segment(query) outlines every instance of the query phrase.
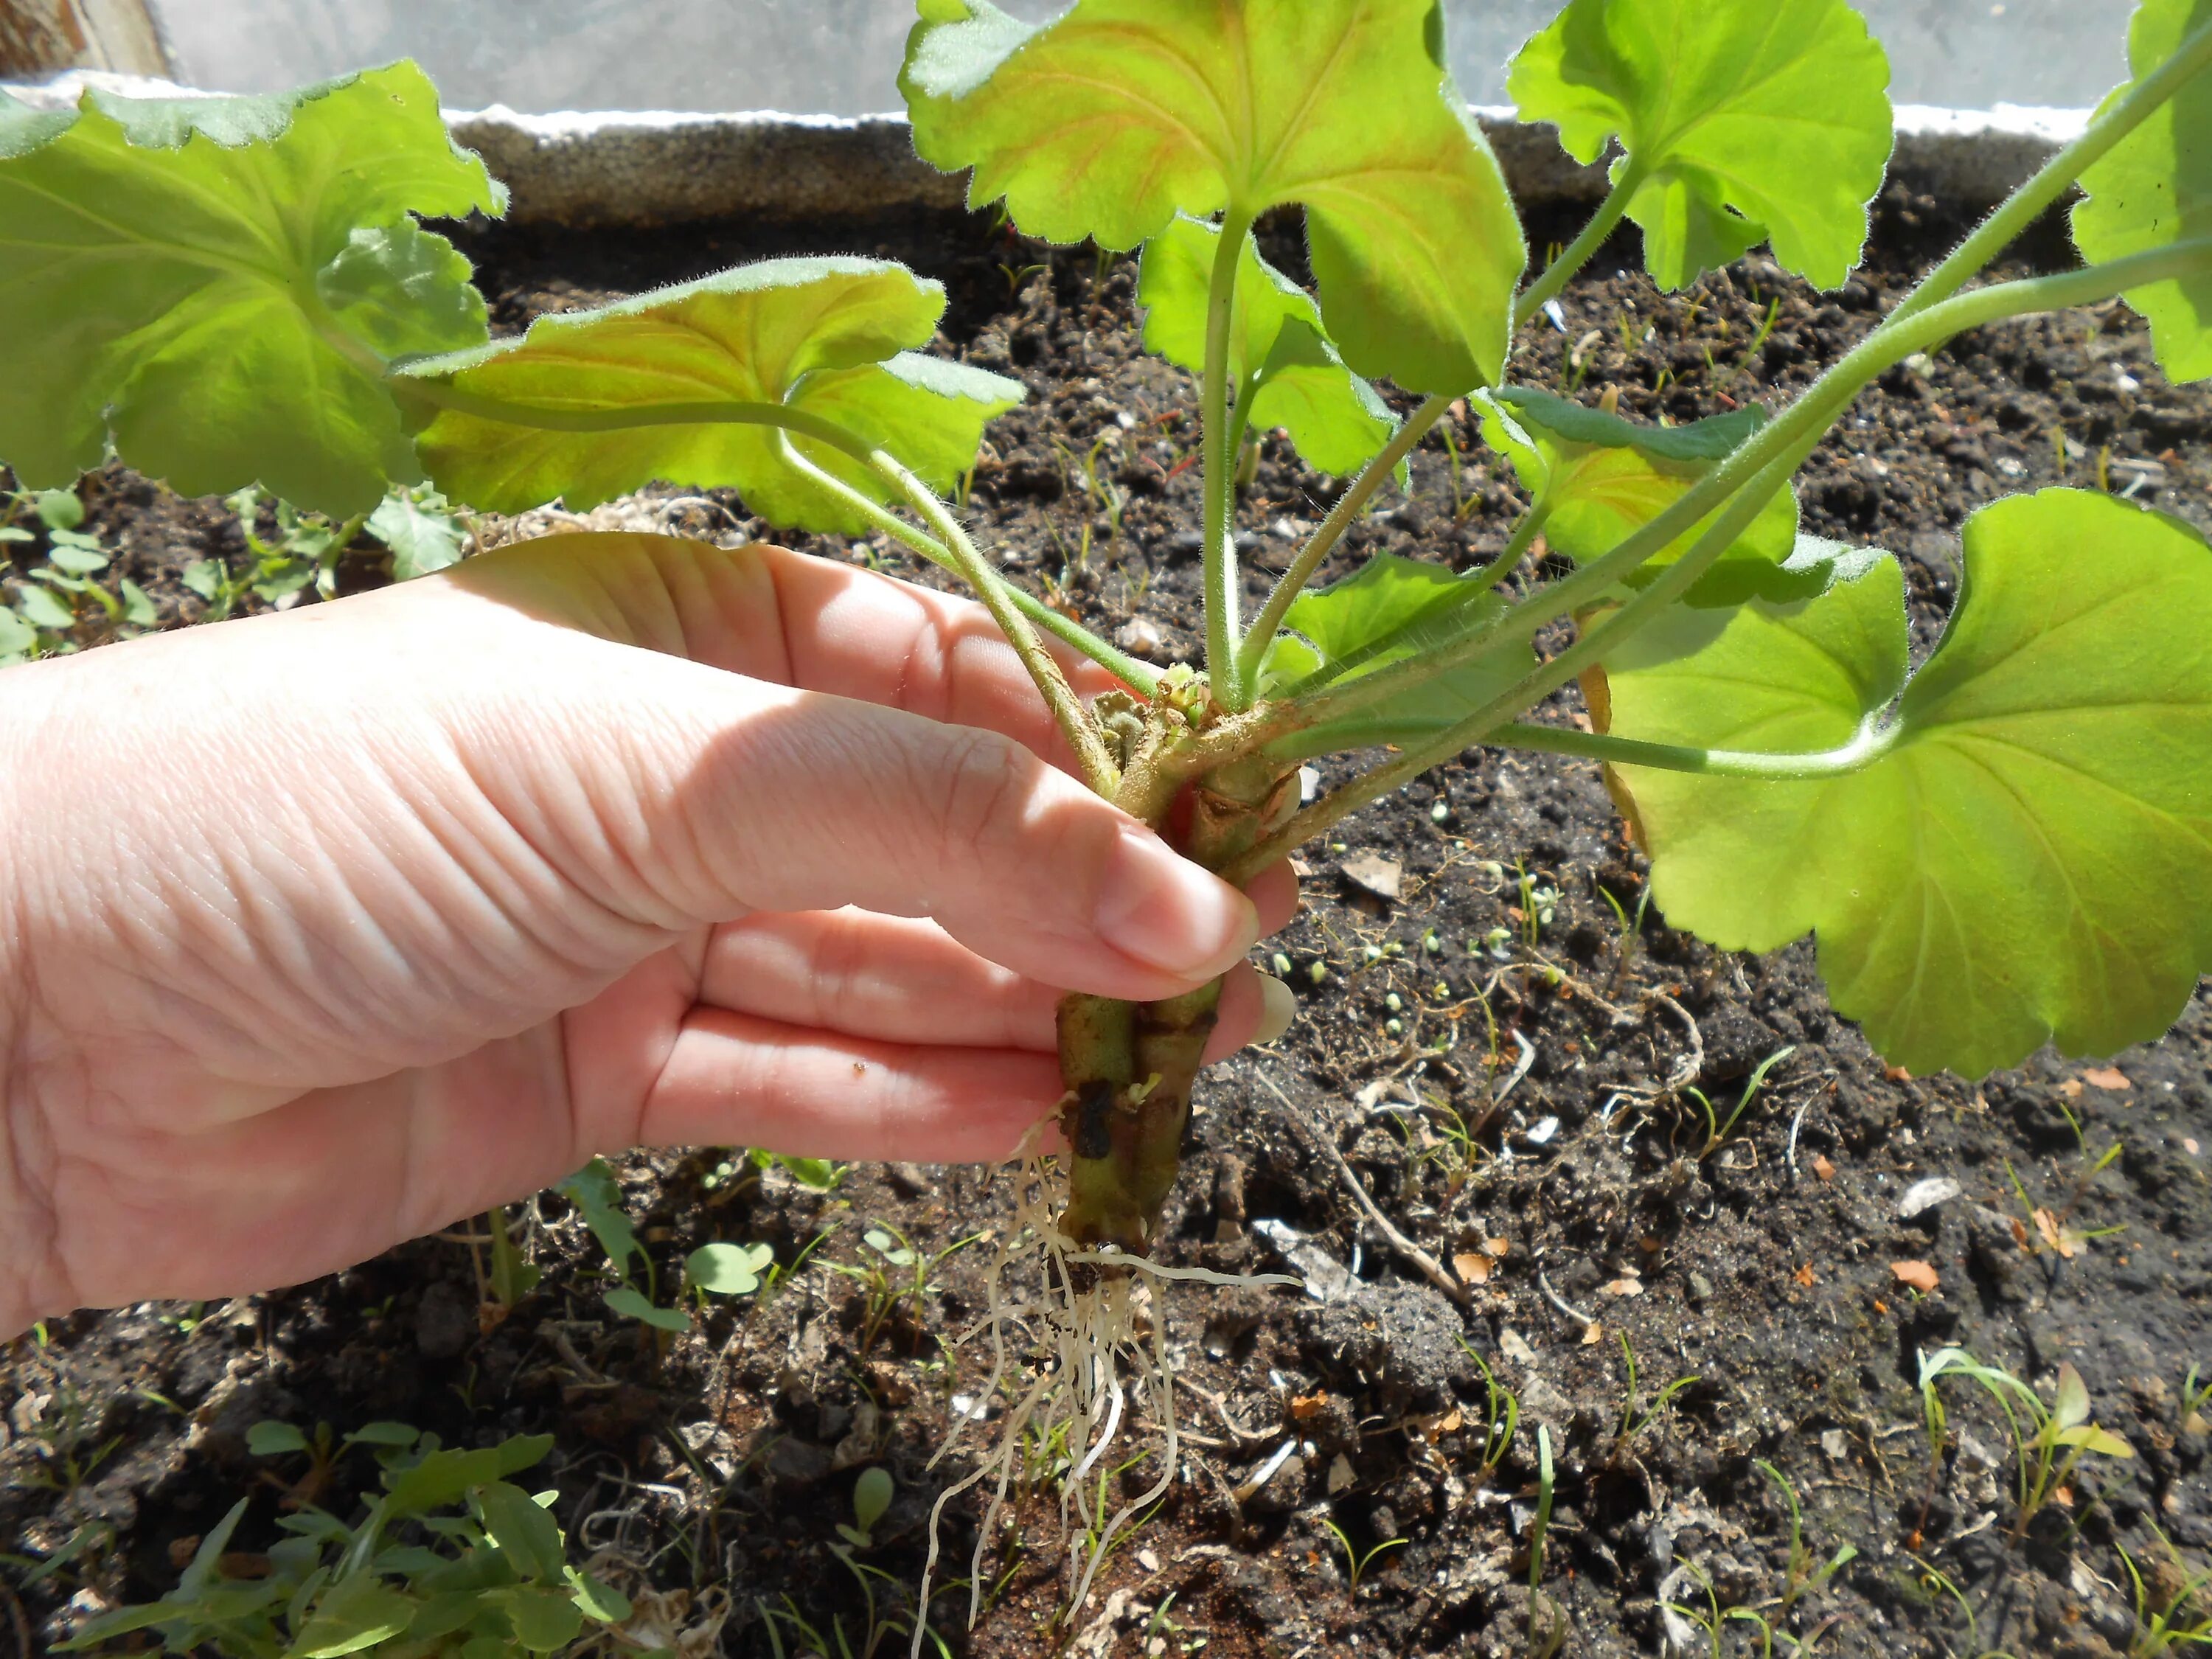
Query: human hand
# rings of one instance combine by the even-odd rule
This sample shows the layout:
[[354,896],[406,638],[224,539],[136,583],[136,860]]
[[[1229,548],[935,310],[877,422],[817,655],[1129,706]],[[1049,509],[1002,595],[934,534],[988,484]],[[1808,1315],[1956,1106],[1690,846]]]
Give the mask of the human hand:
[[[598,1152],[642,1144],[737,1143],[840,1158],[999,1159],[1060,1097],[1052,1018],[1060,987],[1136,1000],[1177,994],[1231,969],[1296,902],[1285,869],[1237,894],[1054,768],[1060,741],[1013,655],[979,606],[797,554],[630,536],[558,538],[340,604],[185,631],[6,671],[0,689],[0,1337],[76,1305],[234,1294],[319,1274],[552,1182]],[[1261,981],[1242,967],[1226,987],[1214,1054],[1249,1039],[1262,1017]]]

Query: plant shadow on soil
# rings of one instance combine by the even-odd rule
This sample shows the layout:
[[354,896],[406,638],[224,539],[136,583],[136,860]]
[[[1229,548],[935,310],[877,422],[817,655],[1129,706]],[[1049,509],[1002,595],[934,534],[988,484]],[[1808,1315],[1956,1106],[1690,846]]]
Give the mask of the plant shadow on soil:
[[[1185,1472],[1072,1613],[1052,1495],[1022,1504],[1026,1555],[991,1554],[992,1607],[971,1634],[958,1584],[932,1611],[951,1652],[1209,1655],[1527,1651],[1526,1564],[1540,1423],[1560,1459],[1545,1577],[1584,1656],[1662,1651],[1669,1598],[1704,1605],[1683,1565],[1826,1654],[2107,1656],[2135,1636],[2117,1547],[2212,1550],[2212,1471],[2181,1385],[2209,1343],[2212,1012],[2200,993],[2171,1036],[2100,1069],[2047,1056],[1981,1082],[1892,1073],[1826,1004],[1805,945],[1764,959],[1714,952],[1640,911],[1644,869],[1590,767],[1472,750],[1305,850],[1304,910],[1261,955],[1287,957],[1302,1014],[1290,1036],[1209,1074],[1166,1229],[1166,1259],[1228,1270],[1346,1265],[1331,1297],[1182,1286],[1164,1305],[1184,1379]],[[62,1637],[90,1609],[167,1589],[193,1538],[261,1481],[243,1540],[270,1534],[280,1498],[243,1438],[252,1422],[401,1419],[463,1444],[548,1429],[563,1525],[659,1621],[642,1638],[690,1654],[772,1652],[766,1608],[866,1646],[862,1581],[833,1552],[860,1469],[888,1467],[899,1492],[863,1557],[885,1612],[904,1614],[943,1470],[924,1467],[983,1370],[972,1347],[949,1370],[941,1342],[981,1314],[983,1248],[951,1255],[924,1296],[872,1320],[866,1288],[824,1265],[858,1261],[877,1222],[934,1251],[1007,1214],[1006,1186],[972,1169],[856,1166],[827,1194],[782,1176],[716,1182],[712,1149],[622,1160],[629,1208],[666,1276],[704,1240],[765,1240],[785,1265],[828,1228],[810,1266],[769,1297],[720,1304],[668,1342],[604,1309],[599,1249],[558,1198],[538,1200],[525,1231],[544,1281],[505,1318],[483,1317],[471,1249],[420,1240],[332,1278],[225,1305],[79,1314],[12,1345],[0,1375],[0,1547],[26,1646]],[[981,218],[925,216],[860,226],[718,227],[592,237],[477,228],[468,236],[499,327],[770,253],[845,251],[902,257],[950,289],[940,350],[1025,380],[1032,401],[994,426],[968,504],[982,539],[1020,579],[1162,661],[1191,660],[1199,633],[1194,404],[1188,380],[1136,349],[1131,261],[1027,243]],[[2131,313],[2109,307],[1996,326],[1884,377],[1800,478],[1807,528],[1897,550],[1924,652],[1955,593],[1959,523],[2001,491],[2095,483],[2212,524],[2212,392],[2167,386]],[[1790,392],[1844,353],[1959,230],[1896,190],[1881,202],[1871,265],[1838,295],[1814,295],[1759,256],[1678,296],[1657,294],[1619,238],[1524,342],[1519,379],[1680,420]],[[2010,1441],[1982,1402],[1951,1396],[1958,1441],[1933,1468],[1920,1428],[1917,1355],[1954,1342],[2044,1385],[2069,1360],[2134,1462],[2089,1465],[2023,1547],[2011,1545]],[[1387,549],[1467,568],[1504,544],[1519,496],[1469,420],[1454,419],[1459,464],[1432,438],[1326,574]],[[230,514],[110,469],[85,485],[93,528],[178,623],[197,615],[181,566],[240,552]],[[1253,604],[1335,489],[1270,437],[1239,514]],[[733,541],[768,534],[729,494],[651,489],[598,516]],[[1789,1511],[1757,1459],[1787,1474],[1817,1559],[1850,1543],[1858,1558],[1785,1612]],[[1762,1058],[1793,1044],[1728,1144],[1703,1160],[1684,1082],[1728,1104]],[[1362,1213],[1324,1138],[1400,1231],[1456,1275],[1455,1306]],[[1485,1393],[1475,1353],[1519,1396],[1521,1434],[1484,1476]],[[1698,1379],[1624,1443],[1625,1339],[1645,1405],[1674,1378]],[[2028,1224],[2068,1205],[2074,1226],[2125,1229],[2061,1255]],[[811,550],[916,574],[896,549],[797,537]],[[1401,867],[1395,900],[1356,885],[1344,864],[1377,853]],[[1352,1588],[1328,1522],[1358,1550],[1399,1537]],[[1906,1189],[1941,1176],[1957,1195],[1901,1217]],[[348,590],[383,580],[367,542],[341,572]],[[946,1543],[960,1573],[977,1507],[961,1504]],[[1298,270],[1295,234],[1272,226],[1270,255]],[[2048,222],[2013,258],[2060,257]],[[1896,1262],[1931,1267],[1934,1291],[1902,1283]],[[329,1501],[374,1474],[356,1454]],[[778,1620],[784,1652],[810,1650],[797,1623]]]

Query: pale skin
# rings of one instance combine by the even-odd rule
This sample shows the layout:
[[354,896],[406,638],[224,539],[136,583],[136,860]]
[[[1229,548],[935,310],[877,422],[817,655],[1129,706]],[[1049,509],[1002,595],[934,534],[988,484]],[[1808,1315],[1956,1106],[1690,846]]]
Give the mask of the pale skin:
[[[1237,893],[1082,787],[1024,672],[980,606],[775,549],[724,551],[667,538],[570,538],[489,555],[441,574],[351,600],[148,639],[0,672],[0,1339],[75,1307],[227,1296],[301,1281],[552,1183],[593,1155],[641,1145],[741,1144],[838,1158],[1000,1159],[1059,1097],[1052,1013],[1061,988],[1138,1000],[1176,994],[1232,969],[1215,1055],[1283,1021],[1283,993],[1241,964],[1255,939],[1288,918],[1296,886],[1279,867]],[[1109,682],[1069,665],[1085,694]]]

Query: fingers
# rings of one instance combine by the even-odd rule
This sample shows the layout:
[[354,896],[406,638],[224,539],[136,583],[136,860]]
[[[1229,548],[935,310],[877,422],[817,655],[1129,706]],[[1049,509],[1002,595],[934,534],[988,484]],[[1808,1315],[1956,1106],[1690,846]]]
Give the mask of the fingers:
[[[574,534],[544,538],[496,550],[432,577],[450,601],[492,600],[505,608],[596,635],[761,679],[879,704],[938,720],[996,731],[1071,769],[1072,757],[1019,660],[981,605],[845,565],[760,545],[727,550],[673,537],[636,534]],[[1079,692],[1088,697],[1115,684],[1103,670],[1048,640]]]
[[963,1049],[859,1039],[717,1009],[700,1009],[687,1019],[645,1103],[640,1138],[653,1144],[715,1144],[732,1138],[792,1155],[892,1161],[994,1162],[1010,1156],[1029,1128],[1054,1110],[1062,1091],[1057,1060],[1051,1054],[990,1048]]

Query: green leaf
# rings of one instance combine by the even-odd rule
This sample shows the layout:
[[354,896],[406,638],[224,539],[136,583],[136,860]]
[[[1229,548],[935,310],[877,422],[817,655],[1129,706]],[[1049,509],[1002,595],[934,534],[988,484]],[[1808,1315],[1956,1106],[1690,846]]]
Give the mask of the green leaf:
[[371,1573],[359,1572],[339,1581],[319,1599],[313,1614],[297,1633],[287,1659],[333,1659],[374,1645],[404,1631],[416,1615],[416,1601],[383,1583]]
[[690,1317],[682,1310],[656,1306],[641,1291],[630,1286],[624,1285],[608,1290],[605,1298],[607,1307],[618,1315],[635,1319],[657,1328],[676,1332],[686,1331],[690,1327]]
[[1327,331],[1354,370],[1424,392],[1453,393],[1498,379],[1506,353],[1513,298],[1527,253],[1498,164],[1444,71],[1439,0],[1082,0],[1054,22],[1031,30],[982,0],[925,0],[901,78],[920,154],[945,170],[975,167],[969,199],[975,207],[1003,198],[1023,230],[1051,241],[1130,249],[1165,230],[1178,210],[1201,220],[1225,209],[1247,221],[1279,204],[1302,204]]
[[0,608],[0,661],[18,658],[34,649],[38,642],[38,631],[12,610]]
[[[2072,228],[2076,245],[2087,260],[2102,263],[2212,234],[2212,82],[2199,73],[2081,177],[2085,197],[2073,210]],[[2202,273],[2132,290],[2125,298],[2150,322],[2156,356],[2170,380],[2185,383],[2212,376],[2212,273]],[[2139,80],[2160,66],[2212,14],[2205,0],[2145,0],[2134,15],[2128,40],[2130,72]],[[2129,91],[2124,85],[2106,100],[2106,108]]]
[[633,1607],[629,1598],[593,1575],[572,1568],[564,1568],[564,1576],[570,1587],[572,1599],[587,1617],[602,1623],[620,1623],[632,1615]]
[[1680,289],[1767,239],[1778,262],[1825,289],[1840,287],[1858,261],[1868,230],[1867,204],[1881,188],[1893,137],[1887,55],[1845,0],[1575,0],[1521,50],[1510,71],[1507,88],[1522,120],[1556,123],[1563,146],[1580,162],[1595,162],[1615,137],[1626,153],[1614,162],[1614,179],[1633,167],[1641,177],[1627,210],[1644,232],[1646,267],[1663,289]]
[[624,1210],[620,1187],[609,1164],[596,1158],[580,1170],[559,1182],[556,1191],[576,1206],[585,1222],[618,1273],[627,1275],[630,1257],[641,1254],[633,1227]]
[[887,1469],[877,1465],[863,1471],[856,1481],[853,1498],[854,1518],[860,1531],[869,1534],[888,1510],[895,1495],[895,1480]]
[[2052,1437],[2055,1444],[2068,1447],[2079,1446],[2087,1452],[2117,1459],[2131,1460],[2134,1455],[2130,1445],[2122,1438],[2093,1425],[2083,1425],[2061,1431]]
[[246,1443],[249,1452],[260,1457],[306,1452],[308,1444],[306,1437],[297,1426],[277,1420],[264,1419],[252,1424],[247,1431]]
[[554,1652],[575,1640],[582,1627],[584,1611],[570,1591],[523,1586],[499,1593],[507,1604],[516,1638],[525,1649],[536,1652]]
[[112,556],[106,550],[76,544],[73,542],[61,540],[58,536],[51,538],[53,544],[49,550],[48,561],[55,568],[75,575],[88,576],[104,569],[110,563]]
[[2091,1406],[2086,1386],[2077,1370],[2069,1363],[2062,1363],[2058,1372],[2057,1395],[2051,1413],[2052,1421],[2060,1428],[2069,1428],[2089,1422]]
[[505,193],[447,135],[432,83],[406,62],[275,97],[230,100],[132,100],[88,90],[73,116],[35,118],[0,94],[0,311],[11,321],[9,374],[0,383],[0,453],[28,484],[64,483],[100,462],[110,439],[125,461],[191,496],[223,492],[258,481],[291,501],[342,518],[372,509],[391,483],[422,476],[397,406],[380,378],[384,351],[456,350],[485,337],[484,309],[459,255],[409,217],[503,212]]
[[[522,337],[410,365],[407,376],[514,404],[564,411],[614,411],[659,404],[784,405],[836,423],[870,445],[887,449],[932,488],[946,493],[975,463],[984,425],[1026,395],[1018,382],[911,350],[931,340],[945,303],[944,288],[893,263],[849,258],[768,260],[593,310],[539,317]],[[781,526],[850,535],[872,527],[864,517],[808,479],[783,457],[783,434],[769,425],[706,422],[583,432],[551,431],[448,409],[439,412],[418,439],[423,461],[447,495],[489,510],[518,513],[560,497],[575,512],[659,478],[692,488],[735,487],[753,512]],[[877,501],[892,499],[873,472],[815,439],[793,438],[803,455]]]
[[[1256,430],[1282,426],[1310,466],[1327,474],[1353,474],[1387,443],[1398,423],[1370,385],[1348,369],[1328,338],[1312,298],[1260,257],[1255,240],[1247,232],[1242,253],[1229,338],[1228,371],[1231,385],[1240,391],[1256,378],[1249,421]],[[1221,232],[1216,226],[1179,216],[1146,245],[1140,265],[1137,299],[1145,309],[1143,339],[1146,348],[1194,374],[1203,373],[1211,273]]]
[[33,508],[38,517],[50,532],[73,531],[82,525],[87,513],[81,499],[73,489],[52,489],[38,491],[33,501]]
[[422,1514],[457,1504],[471,1487],[488,1485],[512,1471],[504,1468],[499,1449],[446,1449],[432,1450],[408,1468],[386,1470],[383,1478],[387,1492],[386,1508],[395,1516]]
[[392,1420],[375,1420],[366,1424],[344,1437],[344,1443],[390,1448],[404,1448],[413,1446],[421,1437],[420,1431],[409,1425]]
[[434,493],[394,489],[368,519],[365,527],[392,551],[393,580],[404,581],[449,567],[462,557],[465,533],[453,517],[443,510],[445,498]]
[[76,626],[76,617],[73,612],[45,587],[27,583],[17,595],[16,608],[25,620],[39,629],[52,632],[67,632]]
[[562,1576],[563,1553],[561,1532],[552,1517],[520,1488],[501,1480],[486,1485],[474,1494],[477,1509],[488,1534],[524,1578],[556,1582]]
[[[1677,427],[1649,427],[1535,389],[1513,387],[1481,398],[1485,441],[1510,459],[1523,487],[1547,513],[1542,531],[1551,549],[1579,561],[1601,557],[1663,511],[1765,423],[1766,413],[1756,405]],[[1752,595],[1783,600],[1817,591],[1820,585],[1781,570],[1795,550],[1798,512],[1795,492],[1786,483],[1767,502],[1718,563],[1691,588],[1688,603],[1734,605]],[[1710,515],[1642,566],[1631,583],[1646,586],[1693,545],[1717,515]]]
[[[1424,629],[1346,672],[1334,683],[1342,685],[1412,654],[1435,637],[1464,633],[1494,618],[1504,607],[1494,595],[1438,566],[1387,553],[1379,555],[1352,577],[1301,595],[1285,615],[1288,633],[1278,636],[1261,664],[1262,696],[1285,696],[1320,672],[1405,630]],[[1534,667],[1533,651],[1522,645],[1502,647],[1391,701],[1326,723],[1304,727],[1269,747],[1269,754],[1285,761],[1353,748],[1414,743],[1453,726]]]
[[538,1464],[550,1451],[555,1443],[555,1436],[543,1433],[511,1437],[492,1449],[497,1476],[503,1479]]
[[[2165,1030],[2212,959],[2212,658],[2201,650],[2199,619],[2212,612],[2212,550],[2192,527],[2100,495],[2056,489],[1985,507],[1966,526],[1963,595],[1941,645],[1902,695],[1892,747],[1862,771],[1785,783],[1620,768],[1654,860],[1653,891],[1670,921],[1725,948],[1766,951],[1814,930],[1832,1002],[1890,1059],[1915,1071],[1977,1074],[2018,1061],[2048,1039],[2071,1053],[2106,1054]],[[1893,558],[1875,553],[1841,564],[1827,592],[1796,605],[1756,604],[1729,615],[1675,606],[1606,664],[1613,732],[1627,738],[1736,750],[1813,752],[1846,744],[1897,697],[1907,665],[1901,576]]]
[[731,1296],[747,1294],[758,1288],[761,1276],[774,1259],[773,1248],[766,1243],[738,1244],[713,1242],[694,1250],[687,1259],[685,1271],[686,1283],[711,1293]]

